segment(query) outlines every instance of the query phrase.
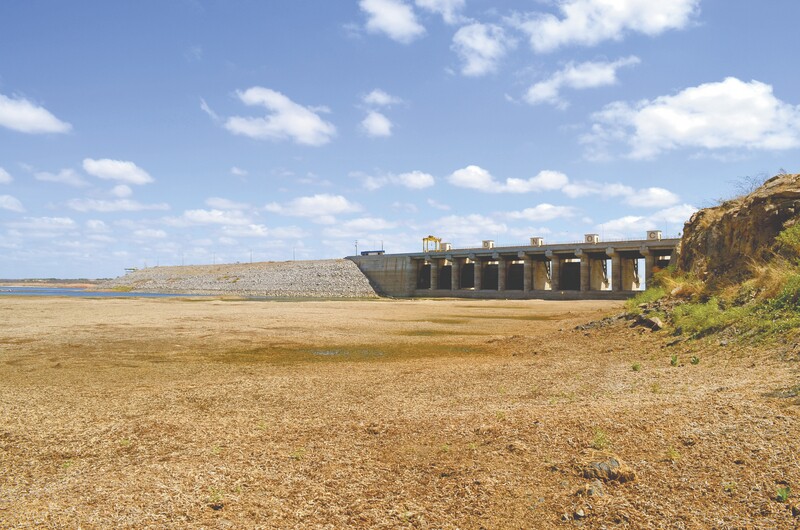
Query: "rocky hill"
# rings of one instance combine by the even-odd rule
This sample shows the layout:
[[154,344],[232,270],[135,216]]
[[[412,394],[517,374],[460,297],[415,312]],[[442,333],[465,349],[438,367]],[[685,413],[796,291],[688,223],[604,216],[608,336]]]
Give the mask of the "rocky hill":
[[113,289],[140,292],[181,293],[222,295],[310,298],[360,298],[377,296],[366,278],[354,263],[346,259],[330,260],[266,262],[239,264],[154,267],[139,270],[100,284],[98,289]]
[[768,260],[775,247],[775,238],[780,232],[796,223],[800,217],[800,174],[781,174],[770,179],[752,193],[723,203],[717,207],[707,208],[696,212],[685,225],[678,260],[678,269],[707,282],[712,287],[741,282],[748,275],[753,263]]

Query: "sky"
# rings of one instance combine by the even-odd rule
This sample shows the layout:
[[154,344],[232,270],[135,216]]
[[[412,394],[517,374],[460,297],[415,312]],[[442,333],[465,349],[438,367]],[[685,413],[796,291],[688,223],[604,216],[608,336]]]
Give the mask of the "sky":
[[0,278],[98,278],[119,276],[128,267],[337,258],[383,247],[388,253],[421,251],[422,237],[433,234],[461,249],[491,238],[498,245],[525,245],[532,236],[550,243],[578,241],[591,232],[606,240],[644,237],[653,228],[675,237],[694,211],[740,192],[755,180],[785,171],[800,172],[800,76],[796,30],[800,4],[794,0],[270,0],[142,0],[134,2],[31,0],[3,0],[0,13]]

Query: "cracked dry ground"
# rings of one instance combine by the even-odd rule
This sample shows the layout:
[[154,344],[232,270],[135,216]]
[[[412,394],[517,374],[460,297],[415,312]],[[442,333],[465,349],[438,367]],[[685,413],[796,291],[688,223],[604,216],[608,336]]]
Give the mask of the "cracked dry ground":
[[[420,528],[795,528],[791,506],[800,490],[798,401],[787,389],[798,386],[798,350],[791,344],[759,348],[694,341],[666,347],[671,337],[619,324],[576,331],[575,326],[621,311],[617,302],[471,301],[462,300],[286,302],[198,300],[0,298],[0,528]],[[633,469],[635,481],[602,483],[602,496],[575,495],[593,482],[581,476],[581,466],[613,455]],[[792,487],[788,504],[775,500],[778,488]]]

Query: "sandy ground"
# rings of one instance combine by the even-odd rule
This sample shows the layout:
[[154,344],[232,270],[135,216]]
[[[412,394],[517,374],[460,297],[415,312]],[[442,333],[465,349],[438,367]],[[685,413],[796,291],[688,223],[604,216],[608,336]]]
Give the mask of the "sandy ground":
[[[619,325],[578,330],[574,327],[620,310],[617,302],[467,301],[452,300],[316,302],[265,302],[192,300],[0,298],[0,528],[482,528],[797,528],[790,505],[800,496],[800,404],[786,389],[798,385],[798,345],[753,348],[698,342],[666,346],[672,337]],[[583,466],[614,455],[635,472],[635,480],[602,482],[602,495],[579,495],[593,481],[582,477]],[[778,488],[792,487],[788,504],[775,500]]]

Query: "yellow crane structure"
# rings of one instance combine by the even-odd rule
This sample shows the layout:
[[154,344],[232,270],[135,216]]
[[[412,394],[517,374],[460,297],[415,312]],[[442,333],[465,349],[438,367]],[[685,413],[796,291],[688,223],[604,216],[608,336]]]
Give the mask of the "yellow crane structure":
[[437,252],[441,251],[441,247],[442,239],[429,234],[428,236],[422,239],[423,245],[423,252]]

